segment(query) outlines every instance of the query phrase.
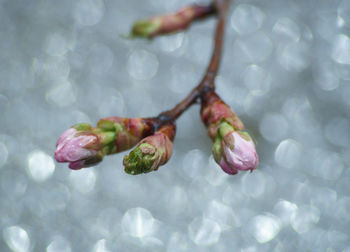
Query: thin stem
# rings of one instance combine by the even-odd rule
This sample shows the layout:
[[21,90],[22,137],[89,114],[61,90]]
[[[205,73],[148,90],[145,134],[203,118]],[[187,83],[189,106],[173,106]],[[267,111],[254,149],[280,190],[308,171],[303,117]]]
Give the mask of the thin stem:
[[161,121],[174,121],[193,104],[202,96],[202,94],[210,90],[215,90],[215,84],[214,80],[218,72],[222,54],[222,48],[225,28],[226,20],[226,14],[229,7],[230,0],[216,0],[215,3],[218,15],[218,20],[216,28],[215,37],[215,43],[211,59],[208,67],[203,78],[199,84],[190,92],[190,94],[172,109],[161,113],[158,117]]
[[216,0],[216,6],[219,17],[218,18],[215,35],[215,42],[214,47],[209,65],[203,78],[199,85],[201,89],[206,87],[210,89],[215,89],[215,84],[214,80],[217,75],[220,64],[222,53],[222,49],[224,37],[225,28],[226,20],[226,14],[229,7],[230,0]]

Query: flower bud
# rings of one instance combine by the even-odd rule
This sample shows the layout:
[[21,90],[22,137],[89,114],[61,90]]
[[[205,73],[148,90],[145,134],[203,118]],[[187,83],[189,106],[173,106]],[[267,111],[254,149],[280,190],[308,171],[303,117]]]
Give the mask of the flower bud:
[[257,168],[258,162],[258,156],[256,152],[255,145],[248,133],[239,131],[234,131],[229,134],[229,139],[234,139],[234,142],[227,143],[226,136],[223,142],[224,157],[226,161],[229,166],[238,170],[253,170]]
[[212,5],[207,6],[193,5],[182,9],[176,13],[172,14],[168,14],[163,16],[157,16],[144,21],[137,21],[132,28],[131,36],[136,37],[142,37],[151,38],[160,34],[165,34],[174,32],[185,29],[190,25],[193,20],[198,19],[210,14],[214,13],[215,9]]
[[129,174],[135,175],[143,173],[147,173],[158,169],[162,165],[168,162],[171,156],[172,152],[172,142],[174,138],[175,132],[175,124],[163,126],[153,135],[144,138],[134,150],[130,152],[130,154],[124,157],[123,163],[125,167],[125,172]]
[[76,125],[64,132],[58,140],[55,153],[55,159],[59,162],[69,162],[69,168],[74,169],[79,169],[97,164],[102,160],[104,156],[129,149],[135,145],[144,137],[154,132],[154,128],[152,123],[152,119],[130,118],[112,117],[101,119],[98,123],[98,127],[95,128],[88,124],[84,123]]
[[255,145],[248,133],[242,131],[244,126],[240,119],[235,114],[220,98],[217,94],[209,90],[202,98],[201,117],[208,129],[208,135],[213,139],[214,143],[212,150],[213,155],[215,160],[225,172],[232,175],[237,174],[239,170],[253,170],[257,168],[258,162],[258,156],[256,152]]
[[216,161],[226,173],[234,175],[238,173],[239,170],[243,171],[256,169],[258,164],[258,156],[256,152],[255,145],[251,137],[247,132],[233,130],[235,129],[226,122],[222,122],[219,128],[219,133],[215,142],[212,149],[214,157]]
[[82,131],[76,130],[85,127],[93,128],[85,124],[83,125],[77,125],[77,128],[71,128],[64,132],[59,139],[56,146],[55,159],[59,162],[70,162],[69,167],[72,169],[80,169],[86,166],[95,164],[100,159],[102,160],[102,158],[97,158],[99,156],[99,152],[102,143],[100,136],[89,131]]

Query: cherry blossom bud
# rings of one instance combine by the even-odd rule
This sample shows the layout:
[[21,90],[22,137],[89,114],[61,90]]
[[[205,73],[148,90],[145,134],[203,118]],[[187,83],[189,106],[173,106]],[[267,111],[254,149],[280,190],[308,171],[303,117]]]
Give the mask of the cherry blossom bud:
[[171,156],[172,152],[173,141],[175,133],[175,125],[173,124],[163,126],[153,135],[147,137],[143,139],[135,149],[128,155],[124,157],[123,163],[125,167],[125,172],[132,175],[138,175],[136,174],[146,173],[157,170],[159,166],[163,165],[168,162]]
[[234,130],[233,127],[226,122],[223,122],[219,128],[219,133],[215,142],[212,150],[214,157],[216,161],[225,172],[232,175],[236,174],[240,171],[253,170],[257,168],[258,162],[258,156],[256,152],[255,145],[251,137],[247,132],[239,131]]
[[104,156],[123,151],[131,148],[139,142],[143,138],[153,133],[154,131],[153,123],[152,119],[132,118],[110,117],[99,121],[97,127],[92,127],[91,125],[84,123],[76,125],[64,132],[58,140],[55,153],[55,159],[59,162],[69,162],[69,168],[74,169],[79,169],[97,164],[102,160]]
[[[71,128],[64,132],[59,139],[56,146],[55,159],[59,162],[69,162],[69,167],[72,169],[80,169],[84,167],[90,166],[102,160],[102,158],[99,152],[103,143],[101,135],[95,134],[87,130],[93,128],[87,124],[82,125],[77,125],[76,128]],[[84,127],[84,131],[78,130]],[[108,136],[105,136],[104,139],[108,139]]]
[[209,136],[213,139],[214,143],[212,150],[213,155],[215,160],[226,173],[233,175],[238,173],[238,171],[253,170],[257,168],[258,164],[258,156],[255,148],[255,144],[249,134],[243,131],[244,126],[240,119],[235,114],[220,98],[218,95],[211,91],[209,91],[204,95],[202,100],[201,117],[208,129]]
[[257,168],[258,162],[258,156],[256,152],[255,145],[248,133],[239,131],[234,131],[230,133],[229,139],[234,139],[234,142],[226,143],[225,136],[223,143],[223,155],[225,160],[228,165],[234,169],[239,170],[253,170]]

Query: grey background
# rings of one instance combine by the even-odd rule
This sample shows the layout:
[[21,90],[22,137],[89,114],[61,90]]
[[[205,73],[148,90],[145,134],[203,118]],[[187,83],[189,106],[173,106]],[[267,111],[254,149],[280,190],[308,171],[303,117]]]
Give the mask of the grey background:
[[179,102],[199,81],[210,57],[215,19],[211,18],[194,24],[185,32],[152,40],[123,40],[135,20],[170,11],[196,1],[176,0],[159,1],[63,0],[0,0],[0,251],[7,251],[216,251],[265,252],[276,251],[350,251],[350,174],[349,170],[350,152],[349,98],[350,94],[350,2],[346,0],[276,1],[234,1],[229,13],[223,60],[217,82],[218,92],[241,118],[256,141],[260,160],[259,170],[234,176],[226,175],[215,163],[210,153],[212,144],[199,117],[199,106],[194,106],[178,120],[173,158],[157,172],[131,177],[123,172],[122,160],[124,153],[108,157],[99,166],[79,171],[70,171],[65,164],[58,164],[52,159],[56,141],[63,131],[78,122],[96,123],[99,118],[113,115],[135,117],[155,115]]

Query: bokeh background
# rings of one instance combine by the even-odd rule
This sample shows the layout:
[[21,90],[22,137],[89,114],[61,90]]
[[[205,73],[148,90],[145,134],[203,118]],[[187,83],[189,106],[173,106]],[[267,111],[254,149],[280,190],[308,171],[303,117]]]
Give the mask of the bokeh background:
[[199,106],[194,106],[177,121],[178,128],[172,160],[156,172],[138,176],[124,174],[122,163],[124,153],[108,157],[99,166],[79,171],[70,171],[65,164],[57,164],[53,158],[56,140],[63,131],[78,122],[96,123],[99,118],[113,115],[135,117],[155,115],[179,102],[200,80],[211,54],[215,17],[196,23],[187,31],[150,40],[124,40],[134,20],[176,10],[187,4],[207,1],[173,0],[29,0],[0,0],[0,251],[26,252],[31,251],[90,251],[95,252],[118,251],[215,251],[268,252],[303,251],[350,252],[350,121],[350,1],[328,0],[240,0],[233,3],[229,13],[223,60],[217,82],[218,92],[243,120],[247,129],[255,137],[261,162],[258,170],[233,176],[226,175],[214,162],[210,152],[212,144],[199,117]]

